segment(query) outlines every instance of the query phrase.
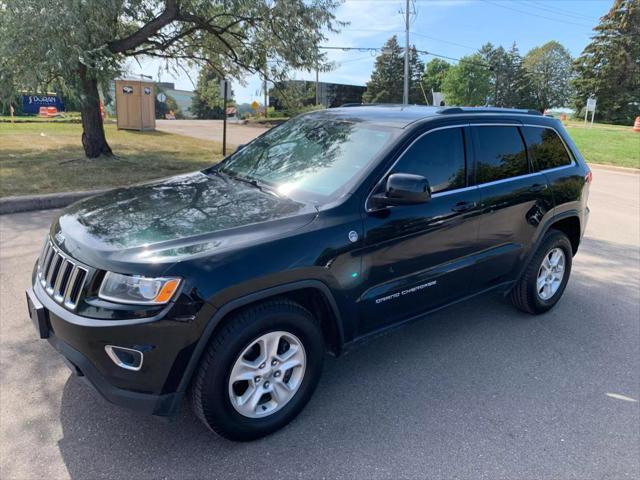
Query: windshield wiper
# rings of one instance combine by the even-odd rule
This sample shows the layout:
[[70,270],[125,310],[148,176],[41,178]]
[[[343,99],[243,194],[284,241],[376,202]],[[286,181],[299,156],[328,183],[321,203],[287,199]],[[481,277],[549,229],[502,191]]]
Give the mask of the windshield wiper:
[[250,185],[262,191],[273,195],[279,198],[283,197],[279,192],[269,185],[265,183],[252,178],[246,177],[236,174],[232,174],[225,172],[228,177],[242,182]]

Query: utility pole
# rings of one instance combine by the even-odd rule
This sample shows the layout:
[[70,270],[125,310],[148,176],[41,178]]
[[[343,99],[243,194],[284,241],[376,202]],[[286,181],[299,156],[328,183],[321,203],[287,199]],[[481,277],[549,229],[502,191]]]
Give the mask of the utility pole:
[[315,102],[315,106],[319,105],[320,101],[319,77],[319,70],[318,65],[316,62],[316,66],[315,87],[315,97],[316,95]]
[[410,1],[406,0],[405,23],[405,31],[406,37],[404,57],[404,74],[403,97],[403,104],[408,106],[409,100],[409,48],[410,40],[409,35],[410,19]]
[[263,80],[264,98],[264,110],[265,118],[269,117],[268,116],[268,87],[266,71],[265,69],[264,82]]
[[227,113],[228,91],[228,81],[224,78],[221,82],[223,86],[223,142],[222,151],[223,157],[226,157],[226,148],[227,126]]

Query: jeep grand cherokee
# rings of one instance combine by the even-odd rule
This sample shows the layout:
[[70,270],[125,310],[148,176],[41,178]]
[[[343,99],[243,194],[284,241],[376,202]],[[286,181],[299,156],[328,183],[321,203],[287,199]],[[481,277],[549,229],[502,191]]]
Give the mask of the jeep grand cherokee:
[[356,106],[309,113],[274,128],[209,169],[156,182],[112,191],[69,206],[54,221],[33,272],[32,287],[27,292],[29,311],[40,337],[48,340],[78,375],[82,375],[109,401],[160,416],[176,415],[186,395],[196,415],[211,429],[231,439],[246,440],[263,436],[285,425],[301,411],[318,383],[326,350],[336,355],[357,341],[465,298],[491,291],[504,292],[518,308],[535,315],[551,309],[563,295],[587,220],[590,170],[559,121],[521,110],[379,106]]

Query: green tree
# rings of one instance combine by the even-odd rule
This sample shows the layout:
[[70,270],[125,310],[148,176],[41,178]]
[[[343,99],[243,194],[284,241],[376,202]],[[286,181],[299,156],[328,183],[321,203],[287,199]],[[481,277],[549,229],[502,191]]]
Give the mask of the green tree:
[[631,124],[640,113],[640,0],[616,0],[609,12],[601,18],[599,25],[594,28],[595,32],[591,42],[573,64],[577,75],[572,84],[575,90],[572,102],[575,109],[579,113],[586,105],[586,100],[591,96],[597,97],[597,117],[604,122]]
[[433,99],[432,92],[442,92],[442,83],[448,71],[452,65],[444,60],[438,58],[434,58],[425,65],[424,73],[423,73],[421,81],[428,98],[429,104],[433,104]]
[[524,70],[522,64],[523,60],[515,43],[514,42],[509,50],[505,50],[502,46],[495,47],[490,43],[486,43],[478,52],[488,66],[491,73],[490,78],[491,87],[489,104],[500,107],[521,108],[535,108],[536,104],[532,94],[531,78]]
[[[192,101],[191,111],[198,119],[222,119],[224,116],[224,101],[223,97],[220,93],[220,82],[222,78],[218,72],[206,64],[200,71],[196,88],[194,91],[194,97]],[[228,91],[228,104],[232,103],[231,92]]]
[[571,94],[570,82],[572,71],[572,57],[565,47],[556,41],[551,41],[541,46],[534,48],[527,53],[523,61],[524,71],[530,81],[537,109],[543,111],[549,108],[566,106]]
[[403,94],[403,72],[404,68],[403,51],[394,35],[384,44],[382,53],[377,56],[375,63],[374,70],[367,85],[367,89],[363,96],[364,103],[401,103]]
[[425,98],[426,91],[425,91],[421,82],[424,69],[424,65],[414,45],[409,50],[410,54],[409,61],[409,104],[421,104],[423,105],[427,103],[428,98]]
[[300,80],[288,80],[290,81],[277,82],[269,92],[270,99],[274,100],[273,105],[276,111],[280,111],[289,116],[294,116],[306,110],[315,104],[315,83]]
[[[395,35],[384,44],[381,54],[377,57],[371,78],[367,85],[367,89],[363,96],[363,101],[367,103],[402,103],[404,80],[404,49],[400,47]],[[409,103],[416,104],[424,104],[425,100],[421,84],[421,78],[424,70],[424,66],[414,45],[409,48]]]
[[444,94],[447,105],[472,106],[481,106],[486,104],[491,92],[491,72],[480,54],[477,53],[472,55],[461,58],[457,65],[453,66],[448,70],[442,83],[442,90]]
[[[334,32],[343,24],[336,21],[333,12],[339,4],[339,0],[227,0],[223,1],[193,0],[5,0],[0,3],[0,82],[2,91],[14,92],[24,89],[45,89],[51,82],[58,81],[68,93],[79,100],[83,126],[82,141],[86,155],[91,158],[112,153],[105,137],[99,105],[99,88],[121,73],[127,58],[149,57],[167,60],[176,66],[177,62],[207,64],[222,74],[239,77],[243,72],[263,71],[267,59],[271,60],[269,76],[274,79],[291,69],[310,69],[327,60],[317,49],[326,31]],[[43,22],[43,12],[54,21]]]

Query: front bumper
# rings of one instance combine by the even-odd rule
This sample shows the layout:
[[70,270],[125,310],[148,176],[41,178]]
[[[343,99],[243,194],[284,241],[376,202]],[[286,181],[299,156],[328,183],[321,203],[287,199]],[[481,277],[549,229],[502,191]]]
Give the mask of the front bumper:
[[[172,416],[178,413],[185,393],[177,390],[198,338],[196,325],[191,322],[183,322],[165,319],[152,319],[142,323],[140,319],[130,321],[122,320],[109,321],[92,319],[76,315],[54,302],[41,287],[37,281],[27,292],[30,315],[41,338],[45,338],[64,358],[73,371],[84,378],[109,402],[146,413],[161,416]],[[144,363],[139,371],[126,370],[116,365],[104,350],[105,345],[115,345],[144,351]]]

